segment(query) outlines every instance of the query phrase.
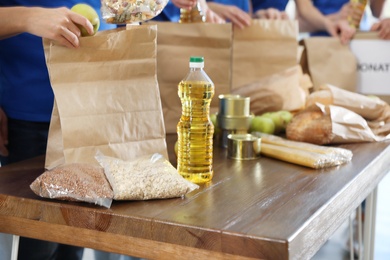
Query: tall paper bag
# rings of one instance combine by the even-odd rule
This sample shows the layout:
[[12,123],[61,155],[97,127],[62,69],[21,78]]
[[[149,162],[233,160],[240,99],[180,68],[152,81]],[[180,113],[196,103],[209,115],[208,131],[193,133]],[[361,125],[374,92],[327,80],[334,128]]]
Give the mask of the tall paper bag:
[[322,84],[330,84],[349,91],[356,91],[357,77],[356,69],[357,65],[356,59],[349,46],[342,44],[338,38],[330,37],[309,37],[301,41],[305,48],[304,53],[302,56],[301,64],[304,69],[304,73],[308,73],[311,77],[314,86],[314,90],[318,90]]
[[281,72],[298,64],[298,54],[299,52],[297,38],[299,33],[297,21],[289,20],[277,20],[255,19],[250,26],[243,29],[234,28],[233,37],[232,66],[232,90],[254,82],[262,78]]
[[46,59],[51,83],[55,97],[55,101],[49,133],[45,167],[49,169],[64,163],[84,162],[97,164],[94,156],[99,149],[103,154],[126,160],[153,153],[161,153],[167,158],[167,152],[161,103],[156,74],[156,47],[157,27],[152,25],[133,26],[128,29],[119,29],[101,32],[92,37],[80,38],[80,49],[70,49],[46,40],[44,42]]
[[218,111],[219,101],[217,97],[221,94],[230,93],[231,85],[231,65],[232,31],[232,24],[193,23],[185,24],[166,22],[157,22],[158,30],[157,61],[157,72],[166,129],[166,133],[176,133],[176,127],[182,113],[181,103],[178,94],[178,83],[185,77],[189,70],[189,60],[190,56],[203,56],[205,60],[205,70],[215,85],[215,94],[210,106],[210,112]]

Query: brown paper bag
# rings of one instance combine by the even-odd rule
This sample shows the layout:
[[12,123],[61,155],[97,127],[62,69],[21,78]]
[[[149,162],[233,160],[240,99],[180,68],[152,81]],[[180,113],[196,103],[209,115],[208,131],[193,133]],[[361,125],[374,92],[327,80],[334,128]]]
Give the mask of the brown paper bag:
[[309,90],[311,86],[310,80],[307,76],[302,74],[302,68],[298,65],[295,66],[274,74],[261,78],[256,81],[238,88],[233,89],[232,93],[248,97],[250,97],[250,108],[252,113],[259,115],[263,113],[281,110],[296,111],[304,108],[306,104],[306,99],[309,94]]
[[357,68],[357,62],[355,57],[348,45],[343,45],[338,38],[330,37],[309,37],[301,41],[301,43],[305,48],[304,52],[301,58],[301,65],[305,73],[307,73],[311,76],[314,86],[313,91],[317,90],[322,84],[330,84],[351,91],[356,91],[357,77],[356,66]]
[[320,89],[310,94],[307,100],[306,108],[295,114],[292,120],[286,128],[286,135],[288,139],[298,141],[319,144],[344,143],[367,142],[390,140],[390,105],[378,98],[371,98],[367,96],[349,91],[328,84],[320,86]]
[[50,79],[55,96],[55,103],[50,127],[45,167],[49,169],[61,164],[80,162],[97,164],[95,157],[97,150],[108,156],[128,160],[152,153],[159,153],[168,158],[166,146],[162,110],[156,75],[156,47],[157,27],[152,25],[134,26],[127,30],[121,29],[101,32],[92,37],[80,38],[81,46],[77,49],[70,49],[56,44],[47,40],[44,41],[45,53]]
[[357,114],[367,121],[366,123],[373,133],[377,135],[386,135],[390,134],[390,105],[380,98],[374,98],[361,94],[345,90],[328,84],[323,84],[318,91],[311,93],[307,100],[307,106],[310,106],[316,103],[320,103],[324,105],[332,105],[342,107],[352,112]]
[[254,82],[259,79],[282,71],[292,67],[298,64],[298,54],[299,52],[297,39],[299,31],[297,21],[291,20],[252,20],[252,25],[243,29],[234,28],[233,38],[232,79],[232,89]]
[[215,85],[215,92],[214,97],[211,103],[211,112],[216,112],[218,108],[218,95],[225,94],[230,92],[231,77],[231,54],[232,28],[231,24],[222,24],[200,23],[183,24],[167,22],[157,22],[158,30],[157,61],[157,69],[158,81],[160,90],[166,130],[167,133],[176,133],[176,127],[181,115],[182,110],[180,100],[178,96],[178,83],[185,77],[189,70],[189,60],[190,56],[203,56],[205,60],[205,67],[204,69]]

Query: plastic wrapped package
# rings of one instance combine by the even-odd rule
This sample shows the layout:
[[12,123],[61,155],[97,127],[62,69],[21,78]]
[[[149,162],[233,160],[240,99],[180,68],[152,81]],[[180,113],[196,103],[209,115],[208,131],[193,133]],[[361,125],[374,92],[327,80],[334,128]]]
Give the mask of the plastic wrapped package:
[[167,4],[169,0],[101,0],[101,9],[102,17],[107,23],[116,24],[127,24],[140,22],[149,20],[160,14]]
[[113,200],[113,192],[102,167],[89,164],[75,163],[70,164],[65,164],[44,172],[33,181],[30,187],[33,192],[39,196],[46,198],[73,201],[81,201],[91,203],[110,208]]
[[296,141],[288,140],[281,137],[257,132],[251,134],[253,134],[261,138],[262,143],[261,154],[273,158],[308,167],[317,169],[335,166],[347,163],[352,160],[353,154],[350,150],[338,147],[321,146],[314,144]]
[[105,156],[97,152],[96,158],[102,167],[104,167],[104,171],[114,191],[114,200],[137,200],[162,199],[180,197],[200,187],[199,186],[183,178],[171,164],[160,154],[156,153],[150,156],[146,156],[140,157],[131,161],[126,161],[116,158]]

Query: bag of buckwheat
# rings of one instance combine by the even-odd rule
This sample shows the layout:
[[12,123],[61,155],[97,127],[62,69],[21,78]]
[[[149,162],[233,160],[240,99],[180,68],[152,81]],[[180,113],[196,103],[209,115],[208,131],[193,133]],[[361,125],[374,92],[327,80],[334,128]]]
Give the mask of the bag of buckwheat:
[[139,200],[162,199],[178,197],[182,197],[186,194],[200,187],[199,186],[183,178],[171,164],[160,154],[156,153],[150,156],[144,156],[131,161],[124,161],[120,159],[106,156],[98,152],[95,157],[103,168],[107,178],[110,183],[114,193],[114,200]]
[[37,195],[42,197],[47,198],[71,201],[81,201],[91,203],[110,208],[113,200],[113,192],[101,166],[81,163],[72,163],[59,166],[56,167],[43,173],[34,180],[30,186],[31,190]]

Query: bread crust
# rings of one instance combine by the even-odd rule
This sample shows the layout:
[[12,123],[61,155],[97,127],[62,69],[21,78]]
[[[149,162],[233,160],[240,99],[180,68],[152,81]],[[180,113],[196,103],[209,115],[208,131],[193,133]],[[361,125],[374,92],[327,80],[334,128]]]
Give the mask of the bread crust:
[[332,143],[331,142],[334,136],[332,130],[332,124],[330,115],[322,112],[317,106],[313,105],[314,106],[310,106],[296,114],[286,128],[286,137],[291,140],[317,144],[319,145]]

